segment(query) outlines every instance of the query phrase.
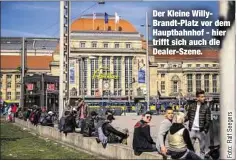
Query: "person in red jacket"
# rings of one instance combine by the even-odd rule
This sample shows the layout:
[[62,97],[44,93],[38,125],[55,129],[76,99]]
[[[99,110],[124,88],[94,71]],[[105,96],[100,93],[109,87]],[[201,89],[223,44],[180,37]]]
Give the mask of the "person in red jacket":
[[14,121],[15,120],[15,116],[17,111],[17,107],[16,104],[12,104],[14,105],[11,105],[11,121]]
[[17,111],[17,106],[18,105],[14,104],[13,103],[11,112],[15,114]]

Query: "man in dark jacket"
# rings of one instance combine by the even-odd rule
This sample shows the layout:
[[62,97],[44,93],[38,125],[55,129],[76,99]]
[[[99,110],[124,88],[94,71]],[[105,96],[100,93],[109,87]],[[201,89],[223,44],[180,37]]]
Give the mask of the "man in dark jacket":
[[108,137],[108,143],[122,143],[123,139],[126,139],[128,136],[128,131],[124,131],[124,133],[117,130],[111,125],[112,121],[116,119],[114,117],[111,113],[111,115],[108,115],[107,118],[106,122],[102,125],[103,132],[106,137]]
[[209,130],[209,127],[211,119],[211,113],[209,108],[205,103],[205,97],[204,93],[206,93],[202,90],[197,90],[196,95],[196,99],[197,101],[193,103],[189,106],[188,112],[186,117],[186,121],[189,121],[189,126],[188,126],[190,133],[191,138],[193,143],[193,145],[197,138],[198,139],[200,147],[200,154],[202,158],[204,158],[205,152],[205,141],[206,135]]
[[128,134],[128,130],[126,129],[122,132],[119,131],[114,128],[111,124],[114,119],[115,121],[113,114],[109,114],[107,117],[107,118],[103,123],[101,127],[99,127],[98,132],[99,138],[97,139],[97,143],[99,143],[101,142],[104,148],[106,147],[107,143],[124,143],[124,139],[125,141],[129,135]]
[[149,111],[146,112],[146,113],[142,115],[142,120],[141,120],[135,124],[134,128],[133,143],[133,148],[135,155],[139,155],[143,152],[150,152],[157,151],[155,142],[153,140],[150,134],[150,126],[149,124],[152,118],[152,113]]
[[66,134],[64,135],[67,135],[67,133],[71,133],[75,131],[76,126],[76,122],[75,117],[73,113],[69,111],[65,111],[65,116],[63,116],[60,120],[60,124],[59,129],[61,133],[62,131]]

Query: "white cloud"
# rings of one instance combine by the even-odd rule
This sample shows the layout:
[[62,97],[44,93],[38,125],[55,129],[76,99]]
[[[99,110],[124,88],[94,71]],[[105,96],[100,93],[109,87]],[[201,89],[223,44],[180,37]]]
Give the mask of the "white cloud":
[[51,37],[50,35],[38,34],[31,33],[27,32],[14,30],[8,29],[1,29],[1,36],[12,37]]

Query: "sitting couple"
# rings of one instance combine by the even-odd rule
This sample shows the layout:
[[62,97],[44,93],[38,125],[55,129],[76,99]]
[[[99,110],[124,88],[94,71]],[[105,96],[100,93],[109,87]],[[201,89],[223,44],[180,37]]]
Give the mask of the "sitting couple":
[[[166,110],[165,119],[161,124],[167,123],[169,128],[161,129],[159,129],[163,131],[159,131],[158,141],[157,144],[154,142],[150,134],[150,127],[149,123],[151,122],[152,117],[152,113],[149,111],[142,115],[142,119],[138,122],[136,123],[134,128],[133,147],[135,155],[139,155],[143,152],[157,152],[163,155],[166,159],[166,155],[170,155],[172,159],[202,159],[192,151],[194,151],[194,149],[189,135],[189,131],[183,126],[185,119],[185,114],[181,112],[176,113],[176,114],[173,121],[173,112],[172,108],[167,108]],[[167,151],[164,147],[164,143],[167,135],[168,140],[168,144],[169,146]],[[163,135],[159,135],[163,133],[165,134]],[[162,124],[161,127],[159,128],[162,128]]]

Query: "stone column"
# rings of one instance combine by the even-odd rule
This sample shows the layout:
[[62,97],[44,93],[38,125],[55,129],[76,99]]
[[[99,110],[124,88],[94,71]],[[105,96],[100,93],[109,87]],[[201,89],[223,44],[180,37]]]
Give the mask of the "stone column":
[[212,76],[214,75],[210,74],[209,77],[209,93],[213,93],[213,83],[212,80],[213,82]]
[[135,78],[135,82],[133,84],[132,82],[133,97],[137,96],[138,94],[137,95],[138,81],[138,72],[137,59],[135,55],[132,60],[132,72],[133,70],[132,74],[132,78]]
[[[111,56],[110,59],[110,73],[113,74],[114,74],[114,57]],[[110,90],[112,94],[113,96],[114,94],[114,79],[110,79]]]
[[77,92],[77,96],[80,96],[80,89],[81,91],[80,86],[80,81],[79,83],[80,75],[80,64],[79,60],[76,60],[75,71],[75,80]]
[[188,91],[187,77],[187,74],[183,74],[183,80],[181,77],[181,83],[182,81],[181,86],[183,96],[187,95]]
[[[98,79],[98,82],[99,92],[102,97],[103,94],[103,79]],[[102,66],[102,57],[100,56],[98,60],[98,67],[101,68]]]
[[92,80],[91,71],[91,61],[92,60],[88,59],[87,68],[87,95],[90,96],[91,96],[91,78]]
[[121,94],[123,96],[125,96],[125,58],[123,55],[121,62],[121,85],[122,89]]
[[204,90],[204,74],[202,72],[201,77],[201,89]]
[[221,75],[217,74],[217,93],[220,93],[220,76]]
[[1,87],[2,95],[2,99],[5,100],[6,100],[6,85],[7,87],[6,82],[7,84],[6,79],[6,74],[3,74],[2,77],[2,89]]
[[194,73],[192,74],[193,84],[193,89],[192,93],[195,93],[196,91],[196,73]]
[[16,75],[14,74],[12,74],[12,78],[10,79],[12,79],[11,86],[11,98],[12,100],[16,100]]

